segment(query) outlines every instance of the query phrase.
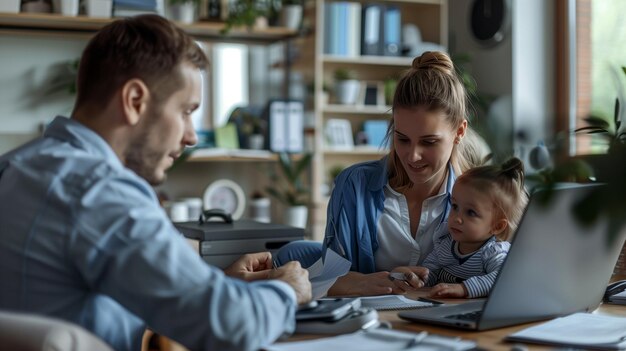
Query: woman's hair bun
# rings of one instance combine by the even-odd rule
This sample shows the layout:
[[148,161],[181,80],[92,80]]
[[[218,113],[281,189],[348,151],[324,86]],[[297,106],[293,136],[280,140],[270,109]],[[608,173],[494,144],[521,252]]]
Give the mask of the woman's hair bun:
[[425,51],[422,55],[415,58],[412,63],[412,68],[418,70],[425,70],[434,69],[446,74],[452,75],[454,71],[454,66],[452,61],[446,53],[437,51]]

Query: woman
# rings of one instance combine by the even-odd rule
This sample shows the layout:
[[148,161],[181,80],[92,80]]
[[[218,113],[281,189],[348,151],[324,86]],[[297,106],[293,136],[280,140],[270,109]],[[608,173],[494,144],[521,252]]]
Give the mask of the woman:
[[[342,172],[336,179],[327,214],[326,241],[332,244],[341,244],[346,258],[352,262],[351,271],[337,281],[329,291],[328,295],[369,295],[404,293],[408,289],[421,287],[424,270],[417,267],[433,249],[433,238],[447,230],[445,222],[450,208],[450,194],[457,174],[480,163],[483,155],[479,138],[468,128],[465,89],[455,73],[451,59],[443,52],[426,52],[413,60],[412,67],[399,79],[392,105],[392,116],[386,137],[391,141],[389,154],[380,160],[353,165]],[[279,263],[296,259],[306,268],[321,256],[322,245],[312,242],[297,242],[285,246],[277,255]],[[403,273],[407,281],[390,279],[389,272]]]

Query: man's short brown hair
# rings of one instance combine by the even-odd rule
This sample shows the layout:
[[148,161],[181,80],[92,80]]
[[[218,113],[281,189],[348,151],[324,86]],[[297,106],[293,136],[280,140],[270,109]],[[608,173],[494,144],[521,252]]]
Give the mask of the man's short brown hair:
[[139,78],[147,85],[154,100],[158,104],[165,101],[175,91],[180,88],[182,81],[178,68],[181,63],[187,62],[201,69],[207,69],[208,61],[202,50],[189,35],[166,19],[156,15],[143,15],[117,20],[103,27],[90,41],[84,51],[80,62],[77,83],[77,107],[88,104],[94,107],[104,108],[108,104],[114,93],[130,79]]

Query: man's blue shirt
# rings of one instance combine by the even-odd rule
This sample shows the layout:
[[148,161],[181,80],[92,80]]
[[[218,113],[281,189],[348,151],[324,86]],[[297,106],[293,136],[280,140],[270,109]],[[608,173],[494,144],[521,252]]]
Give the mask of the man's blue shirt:
[[227,277],[219,269],[206,265],[173,226],[161,208],[151,186],[122,164],[109,145],[99,135],[76,121],[57,116],[42,137],[0,157],[0,303],[0,309],[29,312],[58,317],[79,324],[102,338],[117,350],[139,350],[146,325],[157,332],[175,339],[191,349],[256,349],[271,342],[284,333],[293,331],[296,300],[294,291],[285,283],[278,281],[264,281],[249,283]]

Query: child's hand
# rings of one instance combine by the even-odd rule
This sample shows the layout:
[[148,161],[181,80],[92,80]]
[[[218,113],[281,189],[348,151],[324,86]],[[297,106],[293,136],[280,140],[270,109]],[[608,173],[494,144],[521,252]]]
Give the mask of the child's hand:
[[432,288],[430,296],[435,297],[456,297],[460,298],[467,297],[468,294],[464,285],[462,284],[458,284],[440,283]]

